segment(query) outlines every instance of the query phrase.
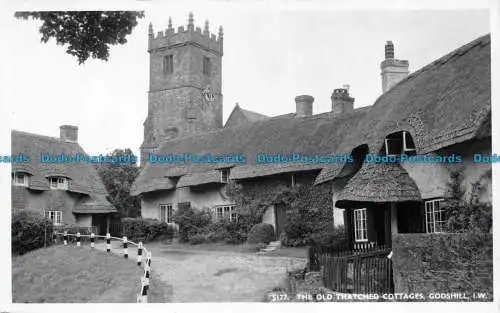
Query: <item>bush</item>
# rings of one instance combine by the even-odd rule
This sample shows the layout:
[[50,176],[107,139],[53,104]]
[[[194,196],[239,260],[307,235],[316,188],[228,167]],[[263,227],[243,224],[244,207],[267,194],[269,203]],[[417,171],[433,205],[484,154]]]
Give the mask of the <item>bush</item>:
[[12,244],[12,255],[20,255],[25,253],[42,247],[46,244],[48,247],[52,242],[52,231],[53,233],[52,222],[50,219],[46,219],[43,215],[38,212],[28,211],[22,211],[14,215],[13,215],[11,224]]
[[173,226],[166,223],[162,223],[157,220],[153,219],[135,218],[123,218],[121,222],[122,222],[122,234],[127,237],[128,240],[136,242],[147,242],[166,239],[171,240],[174,234],[174,230]]
[[274,227],[270,224],[265,223],[261,223],[253,226],[248,236],[247,243],[252,244],[259,243],[263,243],[267,244],[271,241],[273,241],[275,237],[274,232]]
[[212,217],[209,212],[205,211],[201,211],[190,207],[184,207],[176,211],[173,218],[175,223],[179,225],[179,238],[180,242],[189,242],[191,237],[195,235],[204,231],[204,228],[211,224]]
[[338,227],[334,229],[330,229],[327,227],[323,227],[306,222],[298,215],[291,216],[284,228],[284,230],[280,237],[280,240],[284,246],[298,246],[315,245],[332,246],[343,245],[347,243],[347,237],[343,227]]

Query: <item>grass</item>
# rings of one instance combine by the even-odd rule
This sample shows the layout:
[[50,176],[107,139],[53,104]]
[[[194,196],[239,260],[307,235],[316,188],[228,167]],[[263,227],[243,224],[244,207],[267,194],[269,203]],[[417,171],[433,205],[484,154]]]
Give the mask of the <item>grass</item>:
[[[140,281],[143,274],[143,267],[139,267],[131,260],[127,260],[118,256],[100,251],[92,250],[88,247],[62,246],[58,245],[43,249],[39,249],[20,256],[12,257],[12,275],[13,303],[75,303],[97,302],[111,303],[136,302],[141,285]],[[154,276],[153,270],[150,285],[149,302],[168,302],[167,295],[167,285]]]

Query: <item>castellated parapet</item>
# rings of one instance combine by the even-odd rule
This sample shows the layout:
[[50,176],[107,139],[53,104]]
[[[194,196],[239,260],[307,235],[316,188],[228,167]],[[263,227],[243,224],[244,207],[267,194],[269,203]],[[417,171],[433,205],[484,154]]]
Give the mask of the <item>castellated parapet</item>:
[[191,44],[200,46],[212,52],[221,56],[223,55],[223,36],[222,27],[220,27],[218,36],[208,31],[208,22],[207,22],[203,31],[199,26],[195,28],[193,24],[188,24],[186,28],[183,26],[179,26],[175,31],[170,22],[168,28],[163,31],[158,31],[155,37],[152,26],[150,23],[149,42],[148,51],[165,48],[168,48],[179,45]]

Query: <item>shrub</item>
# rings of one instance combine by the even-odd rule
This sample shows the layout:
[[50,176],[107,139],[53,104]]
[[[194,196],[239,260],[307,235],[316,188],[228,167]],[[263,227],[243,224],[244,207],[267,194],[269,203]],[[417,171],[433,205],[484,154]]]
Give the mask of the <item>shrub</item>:
[[52,242],[52,222],[50,219],[46,219],[43,215],[38,212],[28,211],[22,211],[14,215],[13,215],[11,224],[12,244],[12,255],[22,254],[42,247],[46,244],[48,247]]
[[295,214],[290,216],[288,221],[284,228],[284,230],[280,237],[280,240],[284,246],[294,246],[316,245],[333,246],[342,245],[347,243],[347,237],[343,227],[339,227],[331,229],[322,225],[317,225],[313,223],[307,222],[308,220],[304,218],[299,214]]
[[267,244],[271,241],[273,241],[275,237],[274,232],[274,227],[270,224],[265,223],[261,223],[253,226],[248,236],[247,243],[252,244],[259,243],[263,243]]
[[206,235],[202,233],[197,233],[199,234],[195,234],[189,237],[189,243],[193,245],[204,243],[208,241],[207,235]]
[[176,211],[173,218],[175,223],[179,225],[179,238],[180,242],[189,242],[191,237],[195,235],[204,231],[204,228],[211,224],[212,217],[211,217],[210,213],[204,210],[202,211],[189,207],[183,207]]
[[123,218],[121,222],[122,222],[122,234],[126,235],[128,240],[136,242],[148,242],[158,240],[166,239],[171,240],[174,234],[174,230],[173,226],[166,223],[162,223],[157,220],[153,219],[135,218]]

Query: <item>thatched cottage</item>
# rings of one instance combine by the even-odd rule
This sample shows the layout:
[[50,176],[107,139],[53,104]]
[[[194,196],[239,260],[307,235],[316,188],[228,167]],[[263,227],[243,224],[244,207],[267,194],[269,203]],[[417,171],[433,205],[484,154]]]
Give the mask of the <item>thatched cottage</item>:
[[[313,97],[306,95],[295,97],[296,112],[276,117],[268,117],[236,107],[223,127],[195,132],[161,141],[148,151],[151,157],[132,187],[131,194],[141,196],[142,216],[172,222],[173,211],[182,206],[211,209],[216,217],[233,218],[234,202],[225,192],[228,181],[238,181],[241,185],[264,189],[301,184],[330,185],[333,191],[334,215],[331,222],[337,225],[345,224],[353,241],[390,244],[392,232],[440,232],[449,171],[458,164],[400,162],[376,164],[364,161],[368,157],[403,154],[429,158],[437,156],[461,155],[459,165],[465,168],[465,183],[477,180],[492,165],[472,162],[473,153],[491,154],[490,81],[490,38],[488,34],[464,46],[409,75],[407,61],[395,59],[392,42],[386,44],[385,59],[381,64],[383,93],[372,106],[354,109],[354,98],[350,97],[348,87],[335,89],[331,96],[332,108],[330,112],[313,115]],[[286,221],[285,208],[278,205],[270,205],[262,220],[274,225],[278,237]],[[176,59],[184,57],[166,41],[162,50],[149,49],[153,59],[159,53],[174,55],[173,69],[165,74],[170,85],[176,78]],[[172,116],[161,128],[178,128],[173,123],[184,123],[196,121],[193,107],[189,107],[191,115]],[[295,155],[309,158],[294,162],[285,161],[282,157]],[[262,153],[279,161],[272,164],[262,164]],[[208,56],[190,58],[191,62],[203,64]],[[156,104],[150,104],[149,119],[155,119]],[[214,53],[220,62],[222,47],[221,40]],[[220,158],[223,162],[210,163],[206,160]],[[197,101],[186,99],[179,106]],[[190,49],[188,41],[181,49]],[[192,154],[186,163],[184,154]],[[205,157],[202,161],[192,162],[199,157]],[[191,49],[200,49],[195,44]],[[220,80],[220,70],[216,77]]]
[[[93,164],[83,160],[84,155],[88,157],[78,142],[78,130],[77,126],[63,125],[60,129],[60,138],[51,137],[13,130],[12,135],[12,155],[18,157],[12,164],[12,212],[27,210],[43,213],[57,225],[97,226],[101,234],[106,232],[108,226],[110,215],[118,211],[106,200],[107,192]],[[71,158],[80,155],[82,159]]]

